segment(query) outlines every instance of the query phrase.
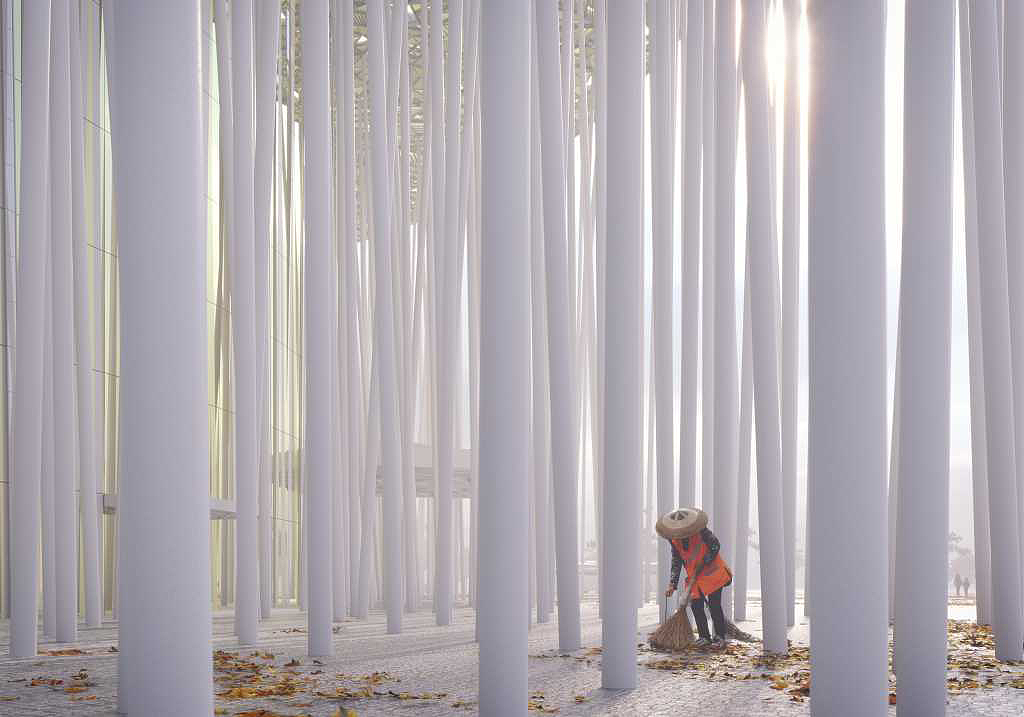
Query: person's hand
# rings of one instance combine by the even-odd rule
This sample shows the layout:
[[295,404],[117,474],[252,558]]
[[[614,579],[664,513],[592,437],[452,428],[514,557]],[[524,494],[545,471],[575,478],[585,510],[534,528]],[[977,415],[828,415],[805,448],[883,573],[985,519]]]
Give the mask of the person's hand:
[[676,587],[673,585],[669,585],[665,592],[665,596],[667,597],[671,597],[674,593],[676,591]]

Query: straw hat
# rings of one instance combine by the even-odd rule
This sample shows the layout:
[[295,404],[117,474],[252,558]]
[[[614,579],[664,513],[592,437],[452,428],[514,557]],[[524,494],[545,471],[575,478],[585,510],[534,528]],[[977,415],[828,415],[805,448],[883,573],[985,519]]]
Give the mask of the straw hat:
[[708,515],[702,509],[691,507],[675,509],[660,517],[655,526],[656,532],[662,537],[669,540],[686,538],[698,533],[708,525]]

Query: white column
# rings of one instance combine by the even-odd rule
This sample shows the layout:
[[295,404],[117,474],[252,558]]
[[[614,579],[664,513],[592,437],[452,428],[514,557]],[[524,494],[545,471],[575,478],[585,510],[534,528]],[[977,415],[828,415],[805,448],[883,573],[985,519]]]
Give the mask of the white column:
[[280,2],[265,3],[255,4],[255,122],[254,210],[255,250],[254,258],[255,278],[255,333],[257,399],[259,600],[261,619],[270,617],[273,601],[273,524],[272,441],[270,419],[270,387],[268,383],[270,257],[273,183],[277,74],[280,38]]
[[74,352],[72,246],[71,129],[70,104],[70,6],[63,1],[53,8],[51,20],[51,97],[50,120],[52,296],[53,358],[53,451],[54,587],[55,637],[58,642],[73,642],[77,635],[78,569],[78,515],[75,497],[76,439],[74,381]]
[[958,20],[961,72],[961,94],[964,170],[966,255],[966,283],[968,316],[972,471],[977,623],[991,625],[991,553],[988,505],[987,454],[985,442],[985,420],[978,253],[978,236],[973,99],[967,0],[958,0]]
[[330,195],[331,183],[328,33],[328,0],[305,0],[301,17],[303,35],[305,172],[303,181],[306,233],[305,266],[305,333],[306,383],[305,472],[308,530],[307,552],[308,558],[308,649],[311,656],[333,655],[332,628],[333,597],[332,593],[331,530],[332,509],[331,384],[329,316],[323,305],[329,294],[329,278],[331,210]]
[[[886,389],[883,113],[884,93],[884,3],[880,0],[847,3],[813,0],[809,8],[812,37],[812,110],[809,114],[809,234],[808,281],[810,374],[809,395],[809,521],[811,613],[811,640],[815,647],[811,715],[866,717],[886,715],[888,687],[887,582],[884,578],[887,550],[886,501]],[[860,581],[856,590],[849,590],[848,576],[878,576]]]
[[551,432],[550,416],[549,361],[547,344],[545,274],[544,269],[543,182],[542,184],[537,45],[531,41],[531,60],[530,165],[531,178],[530,213],[531,246],[532,328],[533,410],[532,425],[535,489],[536,553],[538,622],[548,622],[553,601],[551,580],[551,489]]
[[[652,334],[654,407],[656,430],[657,515],[665,514],[675,508],[674,436],[674,396],[672,367],[674,252],[673,248],[675,204],[675,92],[673,87],[675,54],[675,37],[673,17],[673,0],[657,0],[654,12],[651,73],[652,95],[652,267]],[[658,595],[668,583],[671,563],[670,544],[664,540],[658,540]]]
[[1021,576],[1014,420],[1012,386],[1011,335],[1009,318],[1006,227],[1005,220],[1000,78],[1000,66],[996,40],[996,9],[994,0],[980,1],[971,5],[970,29],[976,164],[980,302],[983,346],[982,350],[985,391],[986,433],[992,572],[992,622],[995,635],[997,660],[1019,660],[1022,656]]
[[595,88],[595,159],[594,163],[595,219],[595,311],[596,317],[592,349],[594,353],[592,386],[592,415],[591,438],[593,445],[592,453],[594,464],[592,475],[594,528],[597,545],[597,561],[599,604],[599,614],[603,616],[604,542],[601,526],[602,522],[604,467],[604,395],[606,315],[604,299],[606,279],[607,213],[607,174],[606,170],[607,126],[607,0],[596,0],[595,7],[594,51],[595,63],[593,81]]
[[229,227],[230,271],[235,408],[234,420],[236,526],[235,599],[235,632],[240,644],[251,644],[257,641],[260,605],[258,516],[259,502],[259,427],[258,406],[259,380],[257,374],[259,360],[255,336],[255,298],[257,290],[255,267],[254,143],[253,4],[252,0],[234,0],[231,9],[231,59],[233,126],[232,138],[233,148],[234,224]]
[[367,446],[365,454],[361,509],[361,532],[358,581],[353,610],[354,616],[364,618],[368,615],[370,596],[371,566],[373,562],[377,520],[377,469],[379,464],[381,440],[380,429],[380,384],[378,362],[374,360],[371,367],[370,385],[366,423],[367,428],[366,435]]
[[48,152],[50,2],[43,1],[24,4],[22,18],[22,152],[39,160],[24,163],[21,176],[20,229],[17,305],[12,446],[16,446],[12,462],[13,472],[10,488],[11,589],[10,650],[11,657],[35,657],[37,653],[40,511],[41,488],[44,278],[47,271]]
[[385,30],[383,0],[371,0],[368,6],[368,63],[371,110],[370,134],[372,159],[372,189],[374,220],[373,247],[374,251],[375,291],[374,323],[375,355],[380,378],[381,462],[384,521],[381,563],[383,572],[384,598],[389,633],[400,633],[403,604],[402,577],[401,466],[400,428],[397,418],[397,377],[395,353],[394,309],[392,288],[391,213],[392,188],[388,171],[386,93],[384,38]]
[[357,210],[356,206],[354,112],[354,63],[353,8],[350,3],[343,3],[337,8],[338,38],[346,38],[336,45],[337,69],[336,80],[339,97],[337,104],[338,199],[337,203],[341,268],[340,298],[348,349],[346,407],[351,434],[346,467],[350,471],[348,484],[349,527],[350,614],[355,614],[359,581],[361,518],[360,501],[362,476],[361,467],[362,440],[365,435],[363,386],[358,329],[359,304],[357,287],[358,279],[358,259],[356,241]]
[[538,63],[544,226],[544,238],[550,390],[552,477],[555,512],[555,541],[557,577],[559,648],[564,651],[579,649],[581,643],[579,610],[577,474],[577,436],[574,424],[576,388],[571,355],[568,239],[566,220],[565,152],[560,78],[556,70],[559,66],[558,6],[556,0],[536,0],[535,11]]
[[[1002,99],[1004,138],[1004,157],[1005,195],[1008,277],[1013,376],[1024,376],[1024,266],[1024,207],[1020,201],[1024,196],[1024,143],[1017,140],[1024,125],[1024,68],[1020,67],[1024,59],[1024,7],[1019,3],[1003,3],[1001,14],[1004,41],[1002,45]],[[1013,381],[1014,411],[1015,419],[1015,453],[1024,451],[1024,380]],[[1024,517],[1024,461],[1017,459],[1018,527]],[[1024,530],[1018,528],[1021,556],[1024,557]]]
[[[43,634],[54,638],[56,631],[56,591],[54,495],[55,491],[54,456],[53,376],[52,275],[52,244],[48,236],[44,283],[45,291],[43,325],[43,353],[42,428],[41,503],[42,515],[41,532],[42,542],[40,558],[42,571],[42,602]],[[49,206],[51,190],[48,186],[46,195]],[[52,236],[52,231],[48,231],[48,235]]]
[[747,620],[747,597],[748,585],[750,492],[751,480],[751,453],[753,425],[753,381],[750,279],[750,250],[746,251],[743,318],[741,326],[742,336],[739,391],[740,397],[738,463],[737,518],[735,540],[735,558],[732,567],[734,578],[734,608],[733,619],[737,622]]
[[339,307],[340,299],[339,250],[336,226],[332,226],[329,289],[329,308],[332,387],[331,396],[333,483],[332,492],[332,544],[331,549],[332,571],[332,620],[339,623],[347,616],[349,593],[348,547],[347,543],[348,471],[344,470],[349,452],[349,433],[344,398],[347,393],[343,382],[347,380],[346,355]]
[[605,300],[607,316],[605,395],[605,474],[603,526],[605,549],[602,638],[602,686],[610,690],[636,687],[636,648],[637,638],[636,587],[639,575],[636,555],[642,451],[641,434],[642,229],[643,116],[644,16],[643,3],[608,3],[608,97],[616,99],[608,105],[607,180],[607,267]]
[[121,275],[121,479],[119,495],[119,711],[129,715],[210,714],[212,705],[206,309],[206,229],[202,221],[206,168],[202,166],[199,56],[199,2],[173,3],[150,1],[113,4],[114,101],[111,108],[116,137],[113,160]]
[[459,175],[461,154],[459,141],[460,109],[462,94],[462,0],[451,0],[447,17],[448,40],[446,62],[444,123],[434,129],[438,133],[443,125],[444,151],[435,153],[435,161],[443,162],[443,212],[435,215],[436,280],[440,292],[435,311],[438,318],[438,390],[435,397],[438,411],[438,423],[436,427],[438,462],[436,591],[437,595],[435,609],[438,625],[450,624],[452,617],[454,578],[454,534],[453,505],[455,425],[456,377],[454,370],[456,351],[461,350],[457,341],[458,332],[456,327],[461,315],[457,310],[461,287],[456,278],[459,274],[458,256],[462,237],[458,220]]
[[702,308],[701,321],[701,494],[700,505],[711,515],[715,515],[715,474],[713,457],[715,429],[714,419],[715,397],[714,369],[715,365],[714,341],[715,319],[714,273],[715,269],[715,138],[716,134],[715,81],[715,0],[704,0],[703,27],[702,96],[702,156],[703,160],[702,201],[702,244],[701,299]]
[[699,309],[700,211],[702,110],[701,106],[704,6],[701,0],[687,2],[686,19],[685,102],[682,166],[682,241],[681,368],[678,502],[680,506],[696,505],[697,453],[697,426]]
[[795,625],[796,482],[798,469],[799,332],[800,247],[802,218],[800,202],[801,142],[799,30],[802,4],[799,0],[783,0],[786,32],[786,67],[784,103],[782,217],[781,304],[781,407],[783,506],[785,539],[787,626]]
[[[766,60],[766,0],[744,0],[741,50],[746,114],[746,136],[749,274],[751,311],[751,358],[753,369],[756,444],[760,577],[764,651],[783,655],[788,652],[786,624],[786,599],[779,379],[779,345],[775,265],[773,257],[775,234],[771,225],[775,218],[771,185],[775,166],[771,159],[769,132],[769,102]],[[733,313],[728,313],[730,327],[734,324]]]
[[412,155],[413,137],[411,128],[412,94],[410,74],[412,59],[409,52],[408,22],[403,25],[403,53],[400,68],[400,121],[402,141],[400,160],[401,180],[400,184],[402,225],[401,229],[400,266],[397,276],[402,285],[402,352],[405,357],[400,383],[402,387],[402,469],[403,523],[405,609],[411,612],[419,609],[420,593],[418,586],[418,543],[416,533],[416,515],[417,489],[414,453],[417,397],[418,321],[416,281],[419,277],[417,271],[419,264],[412,262],[416,239],[413,229],[410,189],[412,178]]
[[951,306],[951,217],[949,206],[952,187],[953,79],[955,33],[954,0],[909,0],[906,9],[903,225],[900,318],[899,448],[895,588],[895,670],[898,675],[897,712],[901,717],[945,714],[946,683],[949,486]]
[[[737,77],[735,24],[737,0],[717,0],[715,45],[716,73],[715,97],[716,117],[715,155],[714,286],[714,450],[713,457],[715,502],[710,517],[711,528],[727,538],[722,544],[723,556],[727,563],[732,562],[734,547],[728,537],[735,535],[735,506],[736,502],[738,419],[735,252],[735,183],[737,132]],[[732,613],[732,590],[727,587],[723,592],[723,609],[728,619]]]
[[888,528],[891,538],[888,547],[888,584],[889,618],[891,624],[895,621],[896,557],[898,502],[900,436],[899,425],[900,421],[901,371],[901,338],[902,334],[899,318],[897,318],[897,340],[895,350],[893,392],[892,424],[890,429],[888,494]]
[[[433,261],[435,374],[434,409],[434,446],[437,464],[435,507],[437,518],[435,545],[435,610],[437,625],[447,625],[451,622],[452,484],[452,454],[451,389],[452,373],[450,369],[446,280],[448,247],[445,184],[450,175],[446,170],[446,152],[455,156],[449,161],[458,162],[458,146],[448,146],[444,98],[444,42],[442,33],[444,20],[442,0],[432,0],[430,11],[430,112],[433,123],[431,138],[432,142]],[[449,28],[457,30],[449,57],[461,51],[461,16],[449,13]],[[461,85],[449,59],[449,94]],[[458,123],[458,114],[453,118],[448,116],[447,121]],[[455,242],[452,238],[451,247],[454,252]]]
[[[531,371],[530,197],[531,143],[531,26],[529,0],[483,0],[481,11],[480,76],[482,229],[481,233],[480,394],[479,575],[480,713],[499,717],[524,715],[527,711],[528,684],[527,627],[529,618],[528,541],[523,539],[529,528],[528,477],[530,473]],[[497,531],[488,527],[500,524],[508,528]]]
[[90,318],[89,248],[86,232],[86,217],[84,181],[82,62],[80,43],[81,22],[79,4],[71,3],[70,55],[71,71],[71,124],[72,237],[74,252],[74,315],[77,359],[76,378],[80,517],[82,534],[82,573],[85,593],[84,616],[87,627],[100,627],[103,614],[100,559],[99,514],[97,508],[97,490],[96,435],[94,427],[93,362],[92,328]]

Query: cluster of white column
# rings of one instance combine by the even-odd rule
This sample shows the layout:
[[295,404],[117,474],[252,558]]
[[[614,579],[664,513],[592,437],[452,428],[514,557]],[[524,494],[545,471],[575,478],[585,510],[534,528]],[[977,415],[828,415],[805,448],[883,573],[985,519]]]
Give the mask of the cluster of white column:
[[18,275],[18,334],[14,363],[24,368],[15,373],[11,445],[17,445],[11,464],[13,475],[10,498],[11,654],[23,657],[36,655],[40,537],[42,541],[44,600],[44,632],[60,642],[73,642],[77,637],[79,586],[79,525],[83,550],[84,614],[87,626],[99,626],[101,618],[100,576],[96,479],[92,426],[91,337],[88,308],[88,270],[84,228],[82,65],[79,46],[80,22],[77,3],[45,2],[26,7],[22,18],[23,78],[22,152],[34,160],[23,163]]
[[[453,622],[460,584],[477,607],[482,711],[518,715],[527,708],[527,625],[557,612],[560,650],[581,647],[580,562],[588,538],[597,538],[605,688],[635,687],[640,545],[649,546],[652,519],[678,504],[704,506],[736,576],[726,615],[745,618],[751,492],[757,509],[764,649],[784,654],[796,602],[802,148],[797,36],[803,19],[799,0],[656,0],[649,5],[605,0],[366,0],[366,38],[354,38],[354,5],[304,0],[299,33],[289,12],[285,53],[277,3],[215,2],[223,197],[231,312],[235,529],[235,628],[240,645],[254,643],[275,602],[273,398],[270,285],[274,239],[282,231],[301,233],[302,377],[288,387],[304,421],[299,480],[303,497],[300,600],[307,612],[310,655],[333,654],[333,621],[366,615],[378,596],[393,634],[429,594],[439,626]],[[811,0],[807,20],[813,38],[808,170],[809,459],[807,492],[815,714],[881,715],[886,708],[890,586],[901,714],[936,714],[944,705],[948,504],[952,153],[956,6],[907,0],[903,260],[891,471],[887,459],[884,185],[884,3]],[[127,714],[210,711],[210,591],[206,303],[206,156],[198,2],[138,1],[105,10],[121,286],[120,483],[118,502],[121,707]],[[87,625],[102,619],[84,212],[81,63],[77,2],[42,0],[23,5],[22,124],[22,164],[11,497],[11,653],[35,656],[41,581],[44,629],[59,641],[76,640],[80,543]],[[1002,139],[1024,120],[1024,95],[1017,88],[1024,9],[959,2],[979,620],[993,623],[999,659],[1021,659],[1024,490],[1019,485],[1024,390],[1011,379],[1024,368],[1024,290],[1018,276],[1024,150]],[[766,60],[771,13],[783,19],[785,72],[773,77]],[[644,288],[651,287],[650,380],[644,384]],[[417,445],[430,444],[432,483],[418,478]],[[658,588],[668,580],[670,551],[658,541]],[[746,215],[737,222],[736,171],[746,183]],[[674,303],[681,308],[679,366],[673,364]],[[645,271],[645,201],[650,201],[650,281]],[[646,135],[652,163],[650,200],[644,197]],[[295,86],[295,39],[301,35],[301,95]]]

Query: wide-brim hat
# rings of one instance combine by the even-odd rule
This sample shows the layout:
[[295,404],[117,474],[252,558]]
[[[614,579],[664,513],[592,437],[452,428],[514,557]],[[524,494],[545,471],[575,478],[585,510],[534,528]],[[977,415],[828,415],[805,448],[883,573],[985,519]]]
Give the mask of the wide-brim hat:
[[660,517],[656,523],[655,529],[659,536],[669,540],[687,538],[698,533],[708,525],[708,515],[702,509],[691,507],[676,509]]

